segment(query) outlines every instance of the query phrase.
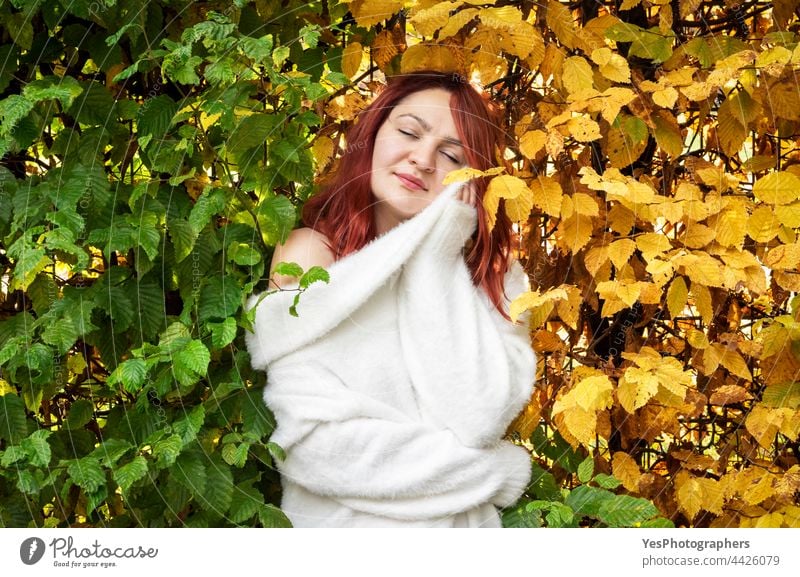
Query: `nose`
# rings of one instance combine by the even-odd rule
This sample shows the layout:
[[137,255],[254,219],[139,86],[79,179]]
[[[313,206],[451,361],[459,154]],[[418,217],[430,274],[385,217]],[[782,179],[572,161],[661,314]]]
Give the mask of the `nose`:
[[432,143],[421,140],[412,148],[409,154],[409,159],[410,163],[423,172],[432,173],[435,169],[435,147]]

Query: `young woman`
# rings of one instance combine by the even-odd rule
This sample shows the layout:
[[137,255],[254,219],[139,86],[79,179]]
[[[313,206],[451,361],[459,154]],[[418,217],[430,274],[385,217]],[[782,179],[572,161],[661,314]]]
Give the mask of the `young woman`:
[[278,421],[272,439],[286,450],[286,460],[278,464],[283,484],[282,508],[296,527],[404,527],[501,526],[497,508],[513,505],[530,481],[530,457],[525,449],[502,439],[506,429],[531,396],[536,364],[525,325],[509,322],[507,301],[526,289],[527,279],[518,263],[510,263],[510,224],[501,207],[494,227],[490,230],[482,203],[486,182],[446,186],[442,182],[447,173],[466,166],[486,170],[503,157],[501,133],[483,97],[460,76],[435,72],[420,72],[396,77],[359,118],[347,135],[345,152],[320,192],[306,203],[302,216],[306,227],[295,230],[275,252],[272,262],[296,262],[306,269],[319,264],[330,272],[330,283],[314,283],[301,296],[296,315],[289,314],[297,279],[275,276],[273,288],[288,289],[257,299],[255,331],[247,337],[254,367],[268,371],[264,398]]

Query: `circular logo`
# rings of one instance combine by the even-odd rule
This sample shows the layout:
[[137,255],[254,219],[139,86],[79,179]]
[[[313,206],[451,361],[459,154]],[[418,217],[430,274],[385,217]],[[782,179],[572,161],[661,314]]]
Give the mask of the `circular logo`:
[[33,565],[40,561],[45,552],[45,544],[43,540],[37,537],[31,537],[23,541],[20,547],[20,557],[23,563],[27,565]]

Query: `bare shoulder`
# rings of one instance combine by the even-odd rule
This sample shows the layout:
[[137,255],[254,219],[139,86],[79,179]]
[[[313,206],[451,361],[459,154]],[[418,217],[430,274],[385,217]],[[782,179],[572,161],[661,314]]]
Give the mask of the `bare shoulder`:
[[[291,231],[285,243],[277,245],[274,252],[270,268],[270,274],[277,264],[281,262],[292,262],[296,263],[305,270],[315,266],[327,267],[334,262],[335,257],[328,245],[326,237],[321,233],[311,228],[302,228]],[[272,278],[271,287],[275,288],[276,283],[280,288],[297,282],[296,278],[288,276],[271,274]]]

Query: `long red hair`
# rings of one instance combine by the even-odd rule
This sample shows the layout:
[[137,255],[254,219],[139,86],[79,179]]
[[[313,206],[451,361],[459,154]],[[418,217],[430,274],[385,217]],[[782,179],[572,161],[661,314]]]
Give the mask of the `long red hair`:
[[[320,191],[307,200],[301,212],[304,224],[325,235],[337,259],[359,250],[377,236],[372,208],[375,202],[370,183],[371,164],[376,133],[396,105],[404,98],[419,91],[435,88],[443,89],[451,94],[450,105],[459,138],[465,145],[465,156],[470,167],[486,170],[503,161],[503,136],[496,115],[488,101],[460,75],[433,71],[420,71],[393,77],[373,102],[362,112],[346,134],[346,148],[333,169],[323,181]],[[478,197],[478,227],[472,238],[472,246],[465,259],[475,285],[481,287],[498,310],[506,316],[502,304],[504,290],[503,279],[508,267],[508,257],[511,247],[511,223],[500,202],[495,227],[490,231],[482,201],[487,185],[486,178],[475,180]]]

